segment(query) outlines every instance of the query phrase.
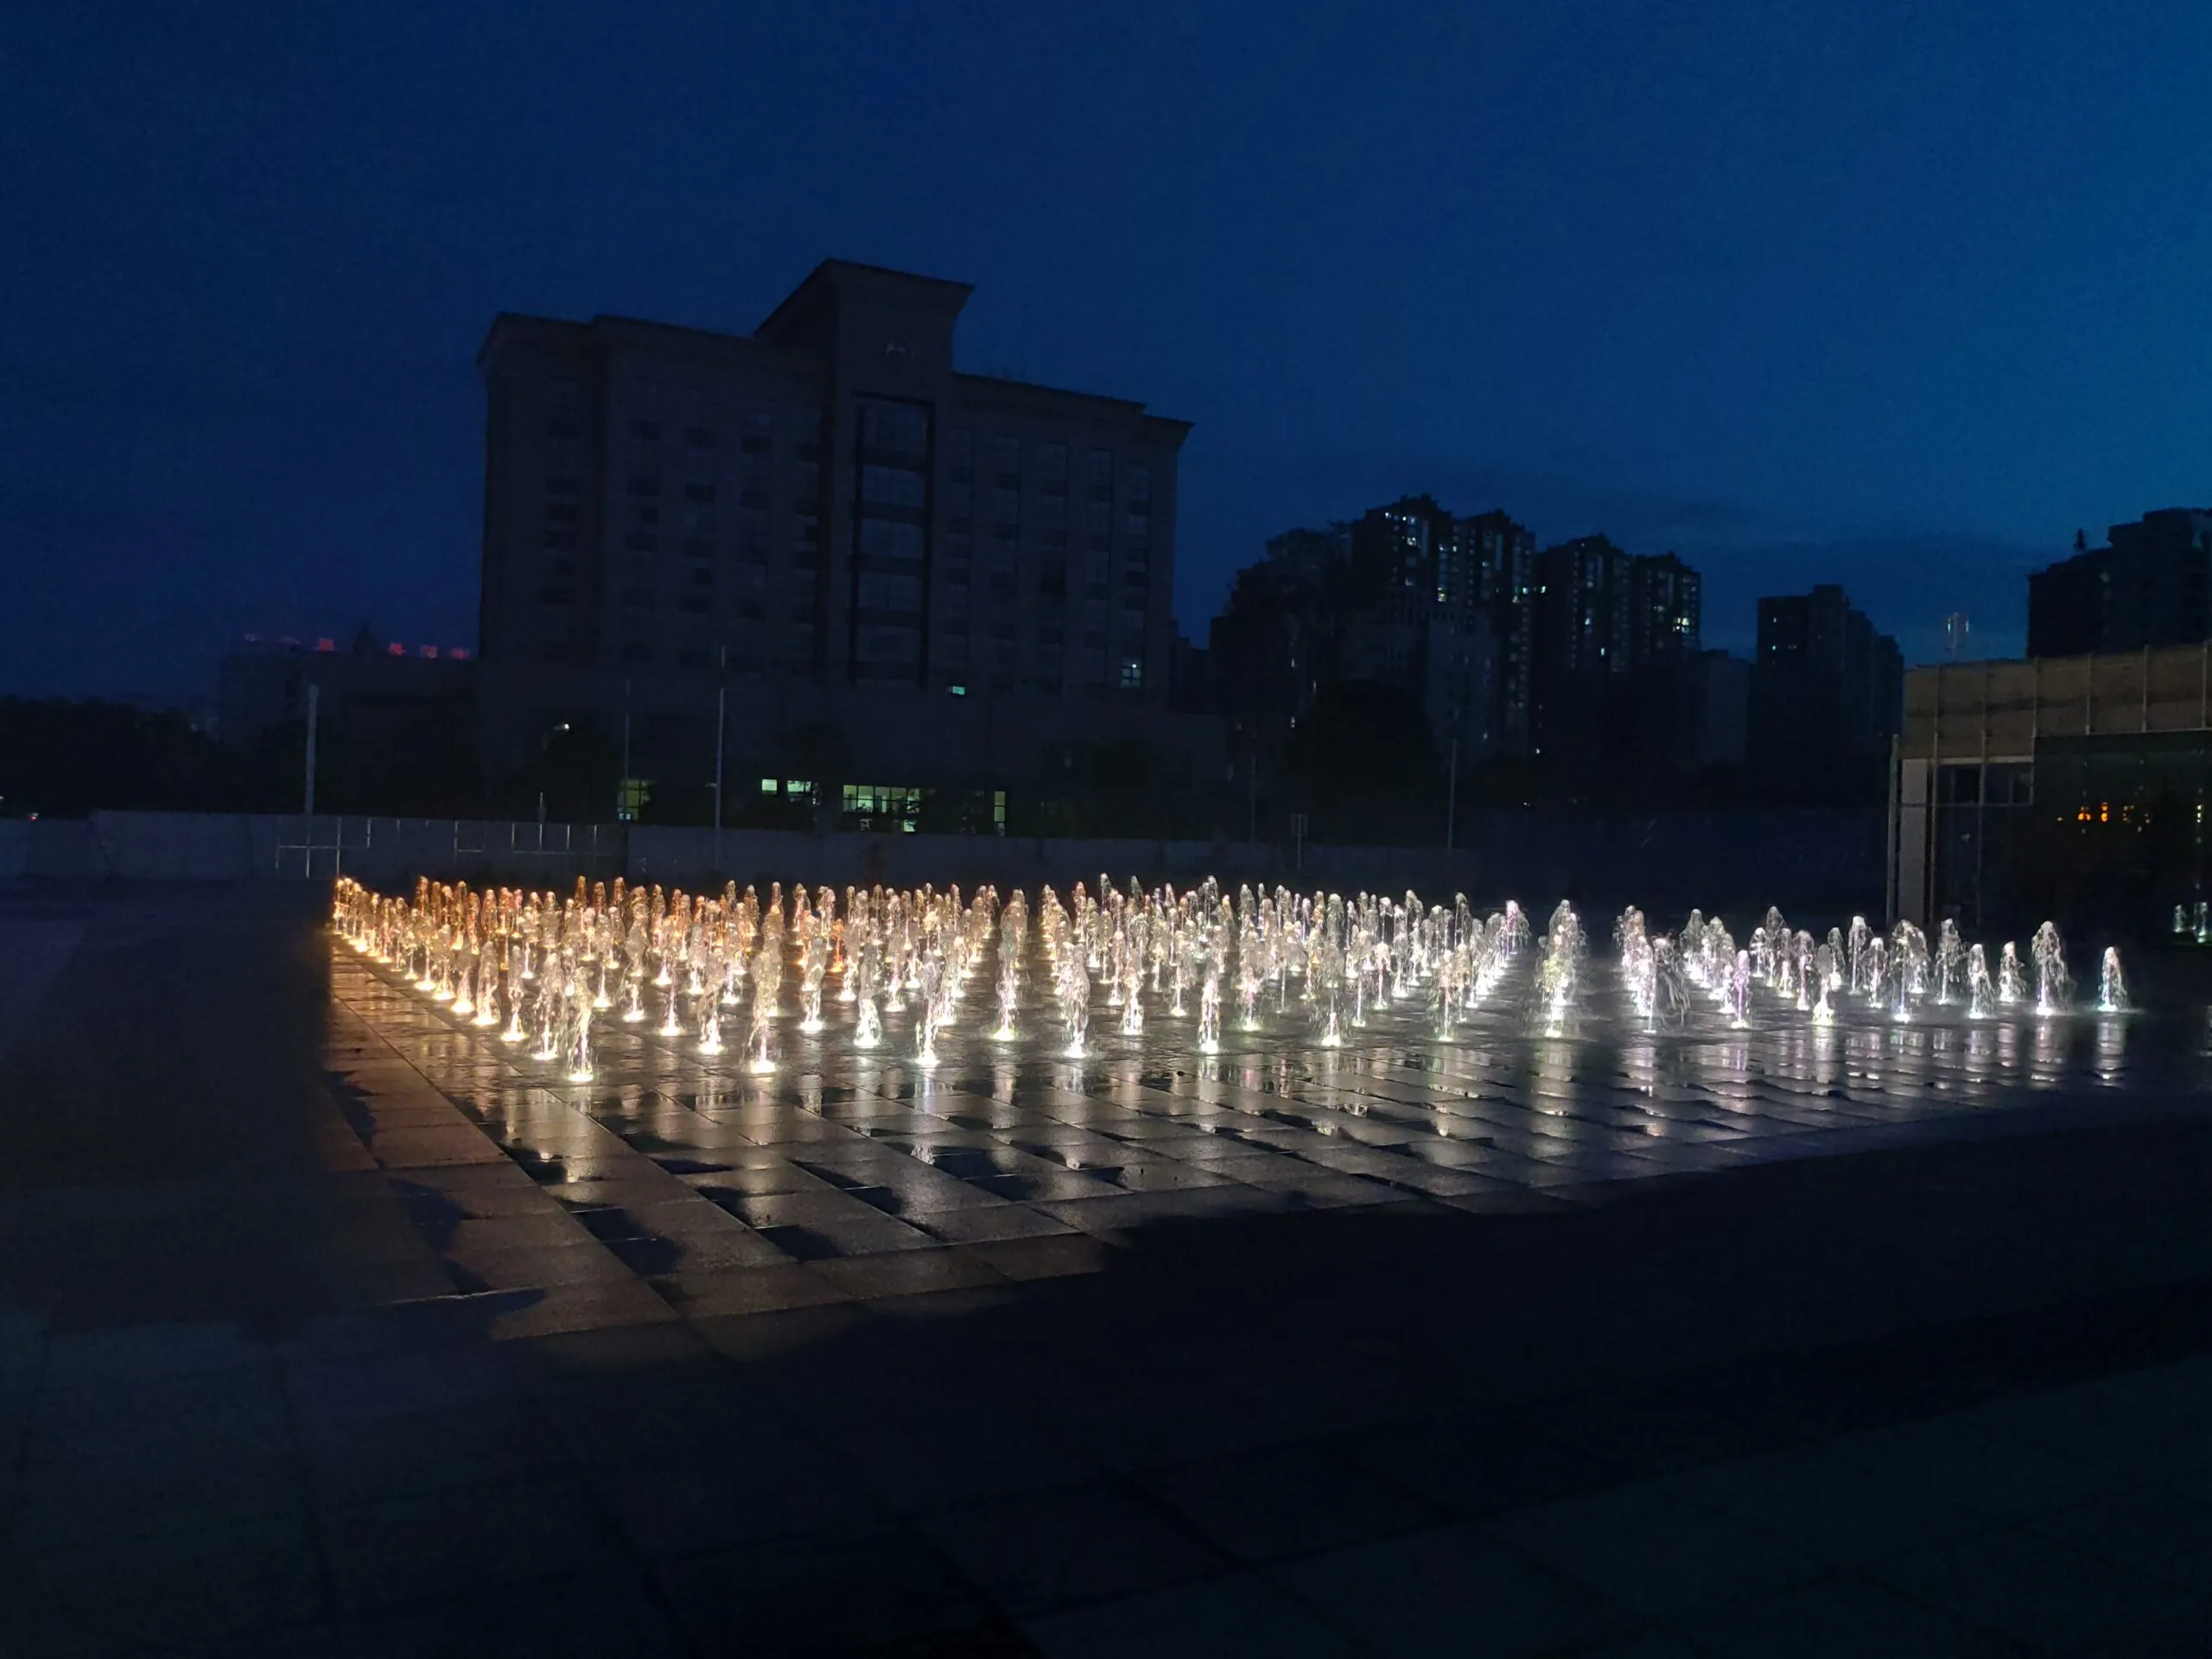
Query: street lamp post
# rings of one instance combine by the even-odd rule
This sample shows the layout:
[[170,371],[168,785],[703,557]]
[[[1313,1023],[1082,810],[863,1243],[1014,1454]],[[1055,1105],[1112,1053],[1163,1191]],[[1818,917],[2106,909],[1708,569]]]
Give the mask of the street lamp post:
[[1257,769],[1259,756],[1259,739],[1256,728],[1251,733],[1248,757],[1248,847],[1256,844]]
[[1448,856],[1453,850],[1456,823],[1456,779],[1459,744],[1459,734],[1455,725],[1450,744],[1447,779],[1447,803],[1446,828],[1445,849]]
[[541,736],[540,786],[538,791],[537,820],[542,830],[547,820],[547,785],[550,766],[550,743],[552,736],[570,730],[569,722],[560,722],[548,728]]
[[307,687],[307,731],[304,766],[303,816],[312,818],[315,810],[318,725],[319,721],[319,684],[311,682]]
[[618,821],[625,820],[630,816],[632,763],[631,748],[632,723],[631,681],[626,676],[624,683],[623,741],[621,772],[615,810]]
[[727,685],[727,649],[724,645],[720,653],[720,680],[717,691],[717,712],[714,784],[714,825],[713,854],[715,873],[718,876],[721,871],[721,841],[722,837]]

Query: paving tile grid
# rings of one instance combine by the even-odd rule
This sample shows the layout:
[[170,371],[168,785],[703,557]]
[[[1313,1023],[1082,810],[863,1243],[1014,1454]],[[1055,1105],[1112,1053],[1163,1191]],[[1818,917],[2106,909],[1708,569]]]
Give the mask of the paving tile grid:
[[[1468,1210],[1599,1198],[1611,1185],[1946,1137],[2022,1132],[2081,1116],[2190,1113],[2204,1057],[2182,1033],[2127,1016],[1898,1023],[1866,1010],[1824,1032],[1790,1011],[1764,1010],[1756,1028],[1638,1033],[1598,1012],[1619,999],[1600,970],[1579,1028],[1561,1039],[1528,1032],[1510,981],[1493,1010],[1440,1042],[1412,1015],[1385,1010],[1340,1049],[1318,1046],[1294,1008],[1260,1033],[1226,1033],[1222,1055],[1190,1052],[1191,1024],[1154,1018],[1137,1039],[1093,1029],[1092,1058],[1058,1058],[1041,1035],[1010,1046],[955,1028],[930,1069],[896,1051],[907,1034],[893,1015],[883,1052],[856,1053],[836,1028],[811,1039],[781,1021],[773,1074],[753,1076],[742,1055],[701,1056],[692,1040],[605,1021],[588,1085],[457,1019],[392,974],[341,950],[332,970],[337,1008],[359,1027],[330,1063],[350,1120],[376,1165],[399,1171],[509,1160],[626,1263],[680,1297],[683,1275],[1118,1229],[1166,1219],[1431,1199]],[[463,1289],[493,1286],[469,1262],[516,1227],[471,1229],[450,1262]],[[1045,1033],[1052,1014],[1029,1007],[1024,1028]],[[441,1200],[424,1194],[423,1220],[441,1225]]]
[[[1883,1344],[1652,1377],[1633,1393],[1598,1387],[1484,1405],[1478,1418],[1431,1403],[1346,1412],[1334,1398],[1179,1440],[1155,1405],[1074,1421],[1019,1396],[956,1403],[972,1375],[918,1382],[903,1412],[858,1377],[948,1357],[924,1320],[829,1308],[477,1342],[464,1297],[323,1321],[276,1338],[209,1325],[79,1333],[50,1342],[0,1577],[16,1616],[10,1653],[714,1653],[1994,1654],[2197,1652],[2212,1612],[2212,1433],[2202,1420],[2212,1356],[2168,1356],[2182,1300],[2212,1308],[2210,1281],[2138,1311],[2144,1349],[1986,1373],[1932,1411],[1910,1347]],[[2012,1351],[2050,1352],[2029,1319]],[[1194,1378],[1194,1393],[1220,1402],[1226,1376]]]
[[[1405,1024],[1332,1053],[1291,1030],[1201,1061],[1158,1035],[1081,1064],[955,1045],[937,1070],[790,1046],[768,1080],[613,1033],[593,1085],[566,1084],[341,952],[319,1043],[321,1096],[302,1102],[316,1174],[251,1179],[313,1191],[324,1301],[278,1316],[151,1320],[67,1304],[0,1307],[0,1594],[10,1654],[795,1653],[2202,1653],[2212,1574],[2212,1246],[2188,1224],[2207,1164],[2193,1031],[2180,1021],[1961,1032],[1849,1028],[1800,1052],[1781,1029],[1636,1039],[1596,1019],[1569,1044],[1498,1023],[1440,1046]],[[37,1217],[184,1206],[209,1230],[250,1183],[177,1192],[147,1181],[40,1196]],[[1993,1264],[2032,1258],[2031,1284],[1993,1302]]]

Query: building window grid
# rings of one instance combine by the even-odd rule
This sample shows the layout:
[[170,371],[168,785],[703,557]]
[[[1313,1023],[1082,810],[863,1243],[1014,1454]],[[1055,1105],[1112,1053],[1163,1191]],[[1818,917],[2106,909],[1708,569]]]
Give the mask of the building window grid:
[[[677,386],[645,379],[625,382],[612,393],[629,445],[626,486],[641,520],[656,518],[652,499],[677,490],[706,512],[687,512],[681,526],[689,537],[660,547],[656,537],[639,533],[629,543],[664,561],[670,600],[682,606],[715,586],[716,556],[728,555],[741,592],[758,591],[767,548],[750,519],[728,545],[716,544],[711,512],[721,453],[728,448],[741,474],[747,513],[766,514],[775,430],[795,434],[794,450],[819,451],[820,410],[727,399],[696,384]],[[1025,493],[1044,497],[1046,480],[1064,486],[1040,507],[1046,539],[1064,549],[1065,486],[1083,480],[1092,506],[1089,544],[1099,557],[1100,598],[1111,594],[1128,608],[1116,634],[1140,632],[1149,591],[1144,543],[1149,531],[1151,468],[1121,460],[1111,448],[1073,448],[1063,440],[1030,441],[1029,472],[1023,473],[1020,435],[1001,432],[987,438],[988,458],[975,455],[976,429],[964,426],[938,432],[950,468],[973,468],[980,459],[1003,494],[994,505],[991,569],[1001,572],[1024,534],[1018,517]],[[887,424],[880,413],[868,435],[883,451],[927,456],[931,413],[925,404]],[[1050,631],[1056,634],[1066,593],[1065,575],[1039,575],[1038,603],[1054,618]],[[791,563],[801,569],[814,568],[820,527],[808,513],[799,524]],[[541,477],[549,504],[573,514],[568,502],[582,493],[573,479]],[[894,580],[873,586],[870,597],[920,601],[931,587]],[[563,381],[547,402],[582,414],[588,406],[588,388]],[[959,585],[971,569],[972,550],[945,547],[946,582]],[[929,480],[893,486],[906,505],[927,507]],[[658,582],[627,584],[626,601],[649,606],[658,597]],[[1128,551],[1120,584],[1112,582],[1116,543]],[[652,642],[626,640],[624,655],[635,661]],[[567,442],[568,429],[549,418],[545,437]],[[547,534],[552,550],[574,551],[569,538]],[[1114,526],[1117,470],[1122,524]],[[678,565],[671,556],[679,553],[700,563]],[[572,559],[553,567],[563,575],[574,569]],[[664,456],[676,476],[664,478]],[[803,607],[810,622],[817,607]]]

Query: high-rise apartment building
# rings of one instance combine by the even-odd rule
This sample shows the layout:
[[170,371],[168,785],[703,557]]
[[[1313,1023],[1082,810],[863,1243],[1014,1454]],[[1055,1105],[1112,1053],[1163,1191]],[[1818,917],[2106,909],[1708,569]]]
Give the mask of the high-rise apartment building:
[[2101,649],[2105,634],[2106,593],[2110,576],[2111,548],[2084,549],[2078,546],[2075,555],[2029,575],[2027,654],[2030,658],[2060,658],[2090,654]]
[[1459,562],[1452,515],[1423,495],[1371,509],[1350,526],[1347,594],[1352,607],[1340,618],[1338,671],[1347,679],[1385,682],[1400,686],[1417,700],[1438,741],[1482,725],[1486,715],[1477,668],[1465,662],[1465,641],[1478,601]]
[[1573,770],[1605,767],[1664,772],[1686,770],[1709,746],[1694,727],[1706,702],[1688,686],[1700,664],[1701,577],[1673,553],[1632,556],[1599,534],[1546,548],[1534,561],[1533,748]]
[[1891,737],[1902,728],[1904,673],[1901,653],[1893,638],[1878,633],[1840,586],[1823,583],[1805,594],[1763,598],[1759,602],[1757,651],[1751,673],[1749,754],[1751,766],[1779,783],[1824,792],[1871,792],[1881,787]]
[[1628,658],[1631,667],[1699,654],[1701,634],[1701,576],[1671,552],[1631,558],[1628,569]]
[[1458,532],[1465,556],[1471,562],[1494,635],[1496,666],[1494,719],[1497,749],[1505,753],[1525,754],[1530,745],[1535,630],[1534,566],[1536,552],[1534,534],[1500,509],[1459,520]]
[[1743,664],[1700,652],[1700,575],[1672,553],[1636,557],[1597,535],[1537,552],[1531,531],[1499,510],[1462,518],[1421,494],[1372,508],[1351,523],[1287,533],[1269,543],[1268,560],[1242,571],[1212,636],[1217,702],[1260,757],[1276,753],[1322,685],[1335,680],[1395,683],[1419,702],[1440,750],[1456,739],[1461,760],[1549,753],[1569,775],[1607,766],[1617,772],[1681,773],[1741,759]]
[[1287,532],[1268,542],[1267,558],[1239,572],[1224,613],[1213,624],[1211,670],[1217,706],[1239,733],[1239,753],[1273,761],[1325,683],[1371,680],[1394,684],[1419,703],[1440,754],[1455,741],[1462,760],[1527,752],[1533,636],[1529,600],[1533,536],[1501,511],[1463,518],[1422,494],[1372,508],[1354,521]]
[[1575,746],[1576,736],[1601,724],[1611,677],[1627,670],[1631,628],[1630,556],[1603,535],[1592,535],[1544,549],[1535,561],[1534,741],[1536,753],[1555,753]]
[[1188,427],[1127,401],[963,372],[954,365],[954,331],[969,285],[829,260],[746,337],[606,316],[582,322],[501,315],[478,356],[489,400],[482,583],[482,653],[488,664],[534,661],[633,671],[724,669],[734,682],[779,679],[1022,698],[1166,702],[1176,637],[1172,615],[1178,453]]
[[2212,510],[2177,507],[2150,512],[2136,521],[2109,526],[2109,546],[2086,550],[2029,576],[2029,656],[2061,657],[2155,649],[2212,639]]
[[1533,537],[1501,512],[1460,518],[1424,494],[1371,509],[1349,528],[1349,607],[1342,620],[1342,676],[1399,683],[1420,698],[1439,743],[1456,738],[1464,755],[1522,752],[1527,743],[1529,623],[1526,602]]
[[1323,683],[1338,677],[1338,601],[1348,565],[1344,527],[1290,531],[1268,541],[1266,558],[1237,572],[1224,611],[1211,622],[1209,658],[1211,703],[1229,726],[1234,750],[1232,763],[1243,771],[1248,791],[1255,789],[1260,771],[1275,772],[1296,723],[1306,716]]

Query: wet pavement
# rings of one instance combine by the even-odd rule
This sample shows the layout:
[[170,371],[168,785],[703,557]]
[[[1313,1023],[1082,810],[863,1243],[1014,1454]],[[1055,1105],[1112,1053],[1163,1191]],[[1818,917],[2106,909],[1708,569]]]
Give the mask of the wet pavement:
[[772,1077],[615,1027],[584,1086],[470,1028],[323,937],[309,904],[252,889],[128,889],[115,896],[0,896],[0,951],[35,922],[53,945],[0,1073],[0,1515],[7,1653],[2201,1653],[2212,1624],[2212,1251],[2201,1013],[1898,1025],[1869,1014],[1825,1035],[1772,1008],[1750,1029],[1640,1034],[1612,1014],[1599,974],[1580,1026],[1553,1039],[1503,1010],[1439,1044],[1408,1012],[1321,1051],[1291,1020],[1195,1058],[1165,1020],[1135,1039],[1100,1028],[1083,1064],[957,1032],[934,1071],[779,1029]]
[[[1196,1019],[1155,989],[1134,1034],[1099,996],[1082,1058],[1068,1058],[1041,950],[1033,947],[1013,1037],[999,1040],[989,994],[972,994],[926,1066],[912,1055],[916,1000],[887,1013],[880,1046],[855,1048],[852,1007],[826,1000],[824,1030],[808,1035],[789,1009],[772,1025],[766,1065],[747,1051],[742,1005],[726,1014],[724,1050],[706,1055],[694,1033],[658,1031],[662,999],[673,995],[690,1025],[690,999],[652,989],[641,1021],[600,1016],[590,1082],[436,1003],[400,973],[340,947],[333,973],[338,1031],[330,1065],[350,1122],[380,1162],[411,1167],[499,1153],[678,1307],[743,1295],[744,1270],[1078,1234],[1106,1238],[1148,1223],[1430,1199],[1476,1215],[1609,1198],[1617,1185],[1878,1148],[2193,1112],[2209,1069],[2203,1025],[2090,1010],[2052,1017],[2020,1007],[1973,1019],[1961,1006],[1921,1005],[1908,1020],[1854,997],[1827,1024],[1761,989],[1740,1027],[1710,997],[1663,1030],[1635,1018],[1607,962],[1586,963],[1575,1007],[1560,1020],[1533,1013],[1535,953],[1525,950],[1478,1010],[1439,1038],[1428,998],[1417,990],[1351,1020],[1340,1046],[1323,1046],[1294,984],[1266,989],[1253,1027],[1226,1030],[1217,1054],[1196,1052]],[[484,1289],[465,1251],[442,1254],[461,1289]],[[435,1229],[444,1201],[426,1192],[417,1208]]]

